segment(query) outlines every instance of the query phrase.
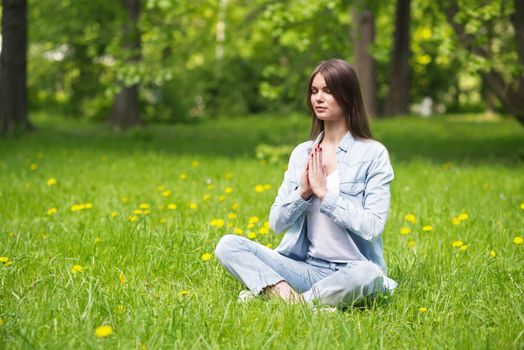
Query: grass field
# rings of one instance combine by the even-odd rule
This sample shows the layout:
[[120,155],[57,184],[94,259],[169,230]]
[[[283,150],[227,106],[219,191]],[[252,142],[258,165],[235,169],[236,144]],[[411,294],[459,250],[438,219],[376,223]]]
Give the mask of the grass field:
[[[213,256],[214,247],[224,233],[237,233],[276,247],[280,237],[267,229],[268,212],[283,176],[289,148],[308,138],[308,117],[250,117],[168,126],[153,125],[147,129],[114,136],[102,126],[68,121],[52,122],[47,115],[35,118],[41,131],[16,138],[0,139],[0,319],[0,349],[120,348],[125,349],[277,348],[296,349],[358,348],[492,348],[524,348],[524,129],[512,120],[471,115],[427,119],[403,118],[374,122],[377,138],[388,147],[395,172],[390,217],[383,235],[390,277],[400,282],[395,294],[365,308],[354,308],[343,312],[314,314],[308,307],[285,304],[277,300],[259,300],[239,305],[236,300],[241,285],[226,274]],[[270,145],[268,153],[276,159],[257,160],[255,149],[261,144]]]

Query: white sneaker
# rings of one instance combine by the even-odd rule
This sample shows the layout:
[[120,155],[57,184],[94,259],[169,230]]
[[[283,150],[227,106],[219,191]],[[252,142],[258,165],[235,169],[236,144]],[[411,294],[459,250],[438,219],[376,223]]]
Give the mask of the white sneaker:
[[256,296],[253,292],[252,292],[249,290],[243,290],[241,291],[240,292],[237,301],[240,303],[248,302],[249,301],[257,297]]

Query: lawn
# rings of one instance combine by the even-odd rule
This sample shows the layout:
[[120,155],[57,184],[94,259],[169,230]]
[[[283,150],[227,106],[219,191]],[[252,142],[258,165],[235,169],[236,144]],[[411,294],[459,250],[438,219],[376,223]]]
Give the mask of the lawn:
[[[103,126],[40,115],[35,117],[39,132],[0,140],[0,257],[0,349],[119,348],[126,349],[277,348],[302,349],[348,348],[524,348],[524,129],[511,119],[468,115],[427,118],[407,117],[374,122],[377,138],[388,147],[395,172],[390,215],[383,237],[390,277],[400,282],[394,294],[362,308],[316,315],[306,306],[287,305],[277,300],[258,300],[238,305],[236,298],[242,286],[228,275],[213,256],[214,247],[223,234],[236,233],[275,247],[281,237],[266,228],[270,208],[283,175],[291,148],[308,137],[309,119],[303,116],[214,119],[171,126],[157,125],[115,136]],[[98,326],[111,326],[107,334],[96,333]]]

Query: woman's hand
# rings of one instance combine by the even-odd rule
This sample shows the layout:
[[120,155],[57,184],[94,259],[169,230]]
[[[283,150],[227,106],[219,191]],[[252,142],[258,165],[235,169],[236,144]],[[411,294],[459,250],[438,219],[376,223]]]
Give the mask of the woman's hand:
[[308,174],[309,184],[313,193],[322,201],[327,192],[327,169],[322,163],[322,147],[318,146],[312,151],[312,155],[309,159],[308,169],[309,168]]
[[309,169],[309,161],[311,157],[312,156],[308,157],[308,161],[305,166],[301,176],[301,180],[300,195],[304,200],[309,200],[309,199],[313,194],[313,192],[309,183],[309,179],[308,175]]

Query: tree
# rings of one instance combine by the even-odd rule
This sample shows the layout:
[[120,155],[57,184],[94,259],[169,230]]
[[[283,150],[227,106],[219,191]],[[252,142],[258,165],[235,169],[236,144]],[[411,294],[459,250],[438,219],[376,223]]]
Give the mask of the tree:
[[[126,79],[120,80],[119,84],[121,89],[115,98],[113,110],[109,120],[112,125],[122,128],[127,128],[133,126],[142,124],[139,114],[139,95],[138,90],[139,84],[137,80],[137,76],[131,76]],[[140,15],[140,0],[122,0],[122,3],[127,13],[127,19],[123,27],[123,38],[122,43],[123,53],[127,56],[124,61],[133,68],[140,60],[140,50],[141,44],[138,23]]]
[[2,50],[0,56],[0,131],[6,133],[16,130],[27,130],[33,128],[27,116],[26,79],[27,69],[27,60],[26,56],[27,48],[27,0],[2,0]]
[[364,7],[364,4],[359,4],[351,9],[351,13],[354,24],[350,30],[351,39],[354,44],[354,63],[361,85],[365,107],[368,114],[373,117],[378,115],[377,109],[376,90],[375,64],[374,59],[370,52],[370,46],[373,44],[375,36],[375,21],[373,12],[368,8]]
[[410,6],[411,0],[397,0],[396,7],[394,41],[391,57],[389,75],[389,89],[384,112],[387,115],[394,115],[403,114],[408,112],[409,93],[409,68],[410,46]]
[[[488,2],[477,11],[478,15],[459,7],[456,0],[450,0],[444,4],[445,13],[459,40],[470,55],[473,62],[477,62],[482,80],[486,85],[498,98],[506,109],[514,115],[520,123],[524,125],[524,0],[514,0],[512,9],[509,2],[504,0]],[[515,55],[500,55],[501,48],[510,52],[516,52]],[[510,27],[506,21],[509,16]]]

